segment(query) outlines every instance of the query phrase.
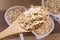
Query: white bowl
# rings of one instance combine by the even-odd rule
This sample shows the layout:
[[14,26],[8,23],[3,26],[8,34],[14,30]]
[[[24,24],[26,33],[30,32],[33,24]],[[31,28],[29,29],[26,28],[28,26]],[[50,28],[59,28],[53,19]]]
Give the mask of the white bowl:
[[16,8],[24,8],[22,9],[26,10],[26,7],[22,6],[15,6],[11,7],[6,11],[4,16],[6,21],[9,26],[10,24],[8,20],[7,15],[6,15],[8,12],[9,11]]
[[[22,6],[15,6],[11,7],[6,11],[4,16],[6,21],[9,26],[11,24],[9,22],[6,14],[8,14],[8,11],[12,10],[16,8],[24,8],[22,9],[27,10],[26,7]],[[23,34],[20,34],[20,39],[23,40],[24,40]]]
[[[56,14],[50,13],[51,16],[53,20],[56,20],[59,24],[60,22],[60,13]],[[44,8],[44,0],[42,0],[41,3]]]
[[45,34],[40,35],[36,34],[33,30],[32,33],[35,35],[36,39],[41,39],[47,36],[53,31],[54,27],[54,23],[52,19],[50,17],[49,21],[50,21],[52,25],[52,29],[48,32]]

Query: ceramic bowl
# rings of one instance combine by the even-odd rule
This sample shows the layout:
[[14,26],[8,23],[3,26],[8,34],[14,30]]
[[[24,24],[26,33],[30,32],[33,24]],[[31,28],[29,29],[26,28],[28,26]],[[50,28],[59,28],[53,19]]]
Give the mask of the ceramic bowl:
[[54,29],[54,23],[52,19],[50,17],[49,20],[50,21],[52,25],[51,24],[52,27],[50,31],[46,33],[41,35],[40,33],[40,35],[36,34],[33,30],[32,33],[35,35],[36,39],[41,39],[49,35]]
[[[58,21],[56,22],[60,23],[60,13],[56,14],[50,13],[50,15],[54,21]],[[42,0],[41,3],[44,8],[44,0]]]
[[[6,21],[8,25],[10,25],[9,21],[7,17],[8,12],[11,10],[18,8],[24,8],[22,9],[27,10],[26,7],[22,6],[12,6],[14,7],[9,7],[11,8],[7,9],[7,11],[6,11],[4,16]],[[23,34],[20,34],[20,39],[23,40],[24,40]],[[13,16],[14,16],[14,15],[13,14]]]

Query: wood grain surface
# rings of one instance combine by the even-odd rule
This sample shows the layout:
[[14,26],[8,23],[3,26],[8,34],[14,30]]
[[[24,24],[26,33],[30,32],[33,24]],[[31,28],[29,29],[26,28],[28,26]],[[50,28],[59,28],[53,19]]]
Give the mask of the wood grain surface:
[[[8,9],[10,7],[20,5],[20,6],[24,6],[28,8],[29,8],[31,4],[38,5],[42,4],[41,3],[41,0],[0,0],[0,32],[4,30],[4,29],[8,27],[8,26],[4,18],[4,16],[6,9]],[[25,40],[31,40],[29,39],[33,40],[36,40],[33,34],[31,33],[25,33],[24,32]],[[59,33],[60,33],[60,24],[55,21],[55,29],[53,31],[50,35],[52,34]],[[21,40],[19,38],[19,34],[11,36],[10,36],[2,40],[16,40],[15,37],[16,39],[17,37],[17,40],[19,40]],[[59,40],[60,40],[60,39],[59,38]]]
[[60,33],[54,33],[56,34],[52,34],[42,39],[43,40],[60,40]]
[[[0,11],[0,32],[4,30],[4,29],[8,27],[8,26],[4,18],[5,11]],[[54,24],[55,22],[55,27],[52,33],[50,34],[60,33],[60,24],[59,23],[55,21]],[[33,34],[31,33],[24,33],[24,36],[27,38],[32,37],[32,40],[35,40]],[[18,34],[16,35],[15,35],[8,37],[8,39],[10,39],[19,38],[19,34]],[[30,40],[29,38],[28,40]],[[7,38],[6,38],[6,39],[7,39]]]
[[28,8],[28,6],[29,8],[31,4],[36,5],[40,5],[41,4],[41,0],[0,0],[0,10],[5,10],[9,8],[9,7],[16,6],[24,6]]
[[[60,33],[54,33],[56,34],[52,34],[42,39],[39,40],[60,40]],[[30,37],[25,37],[25,40],[37,40],[32,36],[28,36]],[[20,40],[20,38],[14,38],[12,39],[3,39],[6,40]]]

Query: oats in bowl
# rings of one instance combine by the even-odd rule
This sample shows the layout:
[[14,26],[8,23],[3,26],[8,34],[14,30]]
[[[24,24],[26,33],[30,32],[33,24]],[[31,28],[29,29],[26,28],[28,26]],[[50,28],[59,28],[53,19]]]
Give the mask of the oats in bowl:
[[5,14],[6,17],[5,18],[9,21],[7,22],[9,25],[12,24],[13,21],[17,19],[17,18],[21,13],[22,15],[24,11],[27,10],[25,7],[21,6],[16,6],[9,8],[6,12],[6,16]]
[[[6,10],[4,17],[5,15],[5,19],[8,25],[12,24],[14,20],[15,21],[18,17],[18,16],[24,12],[26,9],[27,11],[26,7],[22,6],[12,6],[14,7],[9,7],[11,8],[7,9],[7,12]],[[20,36],[21,40],[24,39],[23,34],[20,34]]]
[[48,20],[45,24],[40,27],[39,29],[33,31],[38,35],[40,35],[48,33],[52,28],[51,26],[51,22]]
[[[44,6],[48,8],[51,13],[56,14],[60,13],[60,0],[44,0],[44,5]],[[43,0],[42,0],[42,1],[43,1]]]
[[27,10],[23,13],[25,15],[20,15],[19,20],[18,19],[20,26],[20,27],[24,28],[26,30],[33,30],[37,29],[45,23],[49,18],[49,14],[48,10],[44,7],[40,6],[36,6],[32,7]]
[[53,31],[55,26],[53,21],[52,18],[49,17],[49,20],[40,27],[40,28],[33,31],[32,32],[37,40],[39,40],[47,36]]

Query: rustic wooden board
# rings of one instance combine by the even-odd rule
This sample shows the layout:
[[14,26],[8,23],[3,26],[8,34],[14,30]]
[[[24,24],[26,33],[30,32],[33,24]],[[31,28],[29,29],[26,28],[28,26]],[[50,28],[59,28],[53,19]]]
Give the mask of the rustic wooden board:
[[[52,34],[40,40],[60,40],[60,33],[54,33],[56,34]],[[37,40],[33,37],[35,36],[25,36],[25,40]],[[3,40],[20,40],[20,38],[18,36],[17,38],[13,38],[5,39]]]
[[[23,39],[28,40],[37,40],[33,37],[35,36],[25,36],[25,38]],[[20,38],[18,37],[16,38],[11,38],[7,39],[7,38],[3,40],[20,40]]]
[[[4,18],[4,16],[6,9],[8,9],[10,7],[18,5],[24,6],[28,8],[29,8],[31,4],[36,5],[40,5],[41,4],[41,0],[0,0],[0,10],[3,10],[1,11],[0,12],[0,32],[4,30],[4,29],[8,27],[8,26]],[[25,39],[26,40],[35,40],[35,38],[32,33],[24,33]],[[50,34],[60,33],[60,24],[58,24],[55,20],[55,28],[54,31]],[[19,38],[19,34],[18,34],[16,35],[15,35],[8,37],[5,39],[3,40],[17,40],[15,39],[20,40]],[[60,39],[59,38],[59,40],[60,40]]]
[[52,34],[48,36],[41,40],[60,40],[60,33],[55,33],[57,34]]
[[20,5],[19,6],[21,5],[22,6],[28,7],[26,8],[30,7],[31,4],[36,5],[40,5],[41,4],[41,0],[0,0],[0,10],[5,10],[9,8],[9,7],[16,6]]

